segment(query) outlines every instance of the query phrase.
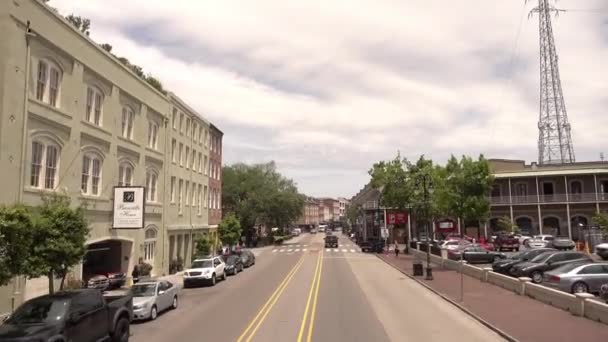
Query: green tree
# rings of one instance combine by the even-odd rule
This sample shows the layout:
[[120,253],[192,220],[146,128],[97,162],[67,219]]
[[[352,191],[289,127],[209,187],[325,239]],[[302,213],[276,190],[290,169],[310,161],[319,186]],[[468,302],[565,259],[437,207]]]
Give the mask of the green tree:
[[211,253],[212,241],[211,243],[210,239],[205,235],[199,237],[196,241],[195,246],[195,253],[194,257],[206,257],[210,255]]
[[498,231],[502,231],[511,232],[511,233],[515,232],[520,228],[512,222],[511,221],[509,217],[505,216],[502,217],[500,217],[497,221],[496,227]]
[[305,202],[305,197],[298,193],[297,186],[292,180],[285,177],[277,171],[274,162],[264,164],[245,165],[241,163],[223,167],[222,177],[222,195],[223,211],[226,215],[233,214],[237,217],[245,234],[249,240],[252,236],[256,225],[264,224],[268,226],[283,228],[300,218]]
[[33,266],[27,275],[31,277],[46,275],[49,279],[49,293],[55,293],[53,279],[60,276],[61,280],[60,289],[64,286],[66,276],[70,268],[80,263],[86,252],[86,242],[89,232],[89,227],[84,215],[85,208],[81,206],[74,208],[70,206],[70,199],[65,194],[54,194],[43,197],[43,204],[38,209],[35,218],[35,235],[30,258]]
[[440,198],[438,199],[441,209],[447,214],[457,218],[460,226],[462,221],[477,221],[480,227],[482,221],[486,220],[490,212],[490,205],[488,197],[493,181],[487,160],[481,155],[476,161],[469,157],[464,156],[458,161],[453,155],[448,161],[443,172],[443,184],[438,193]]
[[167,92],[164,88],[160,80],[156,78],[150,74],[149,74],[144,77],[144,78],[146,81],[148,83],[153,87],[159,91],[164,94],[167,94]]
[[608,215],[604,212],[600,212],[595,214],[592,218],[592,222],[594,225],[598,225],[601,229],[607,232],[608,232]]
[[238,220],[234,214],[230,214],[225,217],[219,225],[218,228],[219,237],[222,243],[232,246],[236,244],[239,240],[242,232],[239,220]]
[[382,192],[381,203],[384,207],[403,209],[409,209],[412,204],[413,190],[409,171],[411,165],[405,158],[401,158],[400,154],[390,161],[381,161],[375,164],[369,172],[371,179],[371,185]]
[[86,18],[72,14],[69,15],[64,18],[80,31],[86,35],[88,36],[90,33],[90,20]]
[[104,43],[99,46],[110,54],[113,48],[113,46],[107,43]]
[[0,207],[0,261],[0,286],[4,286],[15,276],[31,273],[29,267],[29,259],[31,255],[31,249],[33,245],[34,229],[30,211],[25,207],[20,205],[9,207]]

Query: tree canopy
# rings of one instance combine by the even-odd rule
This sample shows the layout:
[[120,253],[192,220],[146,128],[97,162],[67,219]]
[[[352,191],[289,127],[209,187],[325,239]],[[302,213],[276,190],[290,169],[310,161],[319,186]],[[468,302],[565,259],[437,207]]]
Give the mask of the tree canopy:
[[21,205],[10,207],[0,207],[0,261],[0,286],[6,285],[15,276],[31,273],[29,259],[33,243],[34,233],[34,227],[30,213],[28,209]]
[[282,228],[292,223],[301,216],[305,201],[305,196],[299,194],[296,184],[292,180],[285,177],[278,172],[274,162],[250,165],[240,163],[224,167],[222,177],[222,196],[223,210],[225,214],[234,214],[240,222],[241,228],[246,232],[256,225],[262,224]]
[[234,214],[230,214],[224,218],[218,227],[218,231],[219,237],[222,242],[223,243],[231,246],[236,244],[239,240],[241,236],[242,231],[241,226],[239,221]]

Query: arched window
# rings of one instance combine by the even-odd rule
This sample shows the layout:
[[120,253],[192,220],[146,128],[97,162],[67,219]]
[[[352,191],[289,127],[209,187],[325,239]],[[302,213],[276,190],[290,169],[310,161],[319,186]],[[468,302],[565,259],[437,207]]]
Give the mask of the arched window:
[[97,154],[89,153],[85,153],[82,160],[81,192],[84,194],[96,196],[100,196],[101,178],[102,160]]
[[85,114],[85,120],[98,126],[102,126],[102,113],[104,98],[102,91],[98,87],[88,86],[87,89],[86,107]]
[[132,108],[128,106],[124,106],[122,109],[122,136],[127,139],[131,140],[132,138],[134,119],[134,112]]
[[60,155],[60,147],[55,143],[48,139],[40,138],[33,138],[31,146],[31,158],[30,181],[30,186],[35,188],[46,189],[55,189],[57,184]]
[[59,94],[62,77],[62,73],[57,64],[47,59],[40,59],[37,66],[36,77],[36,99],[49,104],[55,107],[59,107]]
[[158,173],[151,169],[147,171],[146,176],[146,182],[147,192],[146,196],[148,202],[157,202],[157,187]]
[[144,260],[149,263],[153,264],[156,252],[156,248],[157,230],[154,226],[145,229],[144,250]]
[[133,167],[130,163],[125,161],[126,162],[121,162],[119,166],[119,176],[118,185],[121,186],[131,186],[133,182],[132,183],[133,175]]
[[153,121],[149,121],[148,134],[148,147],[153,149],[155,150],[157,149],[158,133],[158,127],[159,127],[157,123]]

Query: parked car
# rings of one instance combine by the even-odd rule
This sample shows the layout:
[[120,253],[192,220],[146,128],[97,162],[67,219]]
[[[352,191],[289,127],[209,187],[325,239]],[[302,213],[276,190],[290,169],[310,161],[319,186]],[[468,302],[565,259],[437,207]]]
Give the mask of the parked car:
[[452,240],[447,240],[442,243],[441,242],[440,248],[450,250],[456,250],[460,248],[460,246],[465,246],[467,247],[471,245],[470,241],[465,239],[459,240],[461,239],[450,239]]
[[324,238],[325,242],[325,248],[338,248],[338,237],[333,235],[329,235]]
[[519,240],[514,234],[500,233],[496,237],[493,241],[494,249],[499,252],[505,249],[513,251],[518,251],[520,246]]
[[550,241],[537,238],[532,238],[527,240],[526,243],[526,247],[531,248],[529,249],[546,248],[551,248],[550,245]]
[[519,234],[515,234],[516,238],[518,238],[519,242],[520,242],[520,246],[522,245],[527,246],[527,241],[531,239],[532,237],[533,236]]
[[596,245],[595,249],[595,253],[604,260],[608,260],[608,243],[604,243]]
[[559,250],[574,250],[576,246],[575,242],[568,237],[556,237],[552,240],[551,245],[552,248]]
[[602,285],[608,282],[608,263],[571,263],[545,273],[543,285],[567,292],[574,293],[600,293],[600,289]]
[[240,254],[241,260],[245,268],[249,268],[249,267],[254,265],[255,263],[255,255],[249,250],[242,250]]
[[515,265],[519,263],[529,261],[539,255],[543,253],[553,251],[557,251],[550,248],[539,248],[537,249],[530,249],[518,252],[511,256],[511,257],[494,262],[492,266],[493,271],[499,273],[508,275],[511,268]]
[[513,266],[509,272],[516,277],[530,277],[534,283],[542,283],[544,273],[570,263],[581,262],[589,262],[593,260],[585,253],[566,251],[557,252],[546,252],[539,255],[530,261],[519,263]]
[[96,275],[92,277],[86,282],[86,287],[90,289],[97,289],[103,291],[104,291],[110,288],[110,282],[107,276],[103,275]]
[[492,263],[499,260],[506,258],[505,254],[499,252],[489,251],[485,249],[478,245],[470,247],[467,247],[461,250],[450,250],[448,253],[448,258],[454,260],[460,260],[461,258],[469,263]]
[[225,264],[226,262],[226,273],[230,275],[235,275],[238,273],[243,271],[244,267],[241,256],[237,255],[231,255],[226,258]]
[[362,252],[366,252],[379,253],[383,252],[384,248],[384,242],[379,240],[369,240],[363,242],[359,244],[360,247]]
[[94,289],[81,289],[77,290],[64,291],[38,297],[28,300],[15,310],[0,326],[0,341],[99,341],[103,340],[120,341],[128,341],[130,336],[130,322],[132,318],[132,297],[129,291],[123,295],[103,297],[101,291]]
[[178,305],[178,290],[176,286],[170,282],[166,281],[146,281],[133,285],[131,288],[133,296],[133,318],[136,320],[142,320],[146,319],[153,320],[157,318],[158,313],[168,309],[176,309]]
[[543,234],[539,235],[534,235],[532,239],[528,240],[528,247],[533,248],[535,247],[532,244],[532,240],[536,241],[537,245],[539,242],[538,243],[539,240],[544,242],[544,245],[540,247],[552,247],[552,244],[551,244],[554,239],[555,238],[551,235],[546,234]]
[[220,257],[212,257],[214,258],[197,259],[193,262],[191,268],[187,269],[183,274],[184,289],[194,284],[201,283],[207,283],[212,286],[215,285],[218,277],[224,280],[226,279],[225,264]]

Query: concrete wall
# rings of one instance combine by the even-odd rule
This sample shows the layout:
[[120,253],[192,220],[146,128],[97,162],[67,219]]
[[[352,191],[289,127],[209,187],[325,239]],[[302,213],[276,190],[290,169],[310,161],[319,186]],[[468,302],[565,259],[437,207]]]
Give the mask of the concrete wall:
[[539,284],[529,282],[525,284],[525,294],[530,297],[548,304],[576,314],[578,310],[578,300],[574,295],[561,291],[548,288]]
[[585,302],[584,313],[587,318],[604,323],[604,324],[608,324],[608,304],[601,303],[594,300],[586,300]]
[[520,287],[520,283],[518,279],[503,275],[498,273],[492,272],[488,272],[487,277],[488,282],[501,287],[508,290],[518,293]]

